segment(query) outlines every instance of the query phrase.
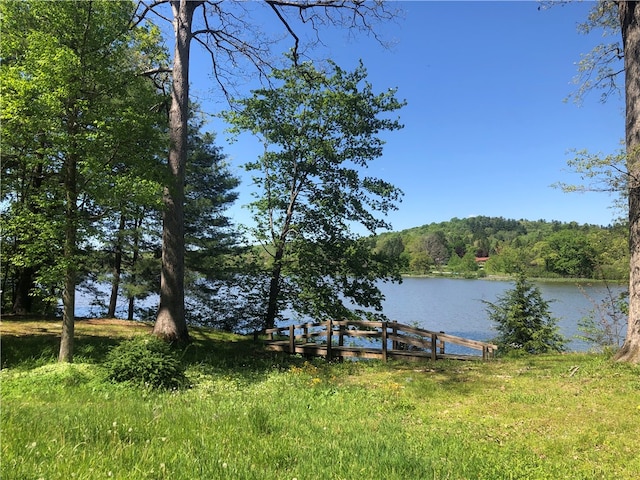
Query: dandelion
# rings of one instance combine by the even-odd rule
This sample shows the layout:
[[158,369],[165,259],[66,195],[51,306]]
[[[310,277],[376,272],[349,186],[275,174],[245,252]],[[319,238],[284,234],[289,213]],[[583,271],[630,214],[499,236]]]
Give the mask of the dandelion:
[[224,462],[222,464],[222,468],[226,469],[228,465],[226,464],[228,463]]

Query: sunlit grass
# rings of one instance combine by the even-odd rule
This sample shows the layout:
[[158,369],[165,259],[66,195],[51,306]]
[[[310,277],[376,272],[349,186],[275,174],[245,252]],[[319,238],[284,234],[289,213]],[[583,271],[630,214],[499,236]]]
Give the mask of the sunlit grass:
[[[86,355],[75,365],[35,364],[26,357],[20,365],[3,355],[3,364],[14,365],[2,371],[2,447],[1,479],[93,479],[97,478],[166,479],[510,479],[625,479],[639,478],[640,462],[636,443],[640,433],[640,368],[612,362],[601,356],[582,354],[545,356],[489,362],[383,363],[365,362],[327,363],[264,353],[249,339],[200,330],[194,333],[195,341],[184,354],[191,388],[172,392],[156,392],[106,383],[99,365],[100,354]],[[24,338],[6,336],[2,323],[3,342],[14,350]],[[115,329],[112,342],[128,335]],[[94,352],[100,352],[95,335]]]

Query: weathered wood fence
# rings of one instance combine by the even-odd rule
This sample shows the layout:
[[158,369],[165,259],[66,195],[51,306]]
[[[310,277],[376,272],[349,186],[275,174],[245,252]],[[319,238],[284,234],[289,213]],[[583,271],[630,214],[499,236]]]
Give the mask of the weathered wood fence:
[[[444,359],[480,359],[487,360],[493,358],[497,349],[496,345],[414,327],[395,322],[343,321],[329,320],[325,322],[313,322],[267,329],[266,349],[304,355],[325,357],[329,360],[336,358],[353,357],[388,360],[389,359],[429,359],[433,360]],[[445,347],[449,344],[456,345],[479,351],[478,355],[468,354],[448,354]],[[350,337],[380,341],[370,343],[366,346],[345,345],[345,340]]]

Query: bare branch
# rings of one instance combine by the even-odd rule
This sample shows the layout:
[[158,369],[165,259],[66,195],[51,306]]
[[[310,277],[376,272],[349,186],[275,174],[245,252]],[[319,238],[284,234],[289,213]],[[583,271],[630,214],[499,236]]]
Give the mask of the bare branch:
[[170,0],[157,0],[151,1],[143,0],[139,0],[138,4],[134,12],[134,15],[131,22],[132,26],[136,26],[146,19],[148,19],[148,15],[152,13],[162,19],[172,24],[172,20],[164,15],[158,13],[157,8],[160,5],[169,3]]
[[298,62],[298,54],[297,54],[299,47],[300,40],[287,21],[280,12],[275,4],[271,2],[267,2],[272,9],[285,27],[293,39],[294,39],[293,58],[294,63],[297,64]]
[[[317,43],[321,43],[319,32],[322,26],[345,26],[351,30],[363,31],[372,36],[383,46],[384,42],[373,27],[373,22],[394,19],[397,15],[397,11],[389,11],[390,2],[379,1],[343,0],[266,0],[270,7],[276,11],[282,22],[285,10],[294,12],[301,23],[309,25],[315,33]],[[291,24],[285,20],[285,27],[291,30]],[[295,46],[294,55],[297,51],[297,43]]]

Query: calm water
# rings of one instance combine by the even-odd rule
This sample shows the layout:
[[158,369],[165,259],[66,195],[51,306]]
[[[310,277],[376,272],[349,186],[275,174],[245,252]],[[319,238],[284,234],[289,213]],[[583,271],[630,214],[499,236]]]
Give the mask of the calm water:
[[[507,290],[513,288],[513,282],[440,278],[405,278],[402,284],[382,284],[381,289],[385,295],[384,312],[389,319],[410,325],[417,325],[423,328],[483,341],[493,338],[496,334],[488,317],[484,301],[495,302]],[[560,331],[569,341],[567,345],[568,350],[582,351],[587,350],[593,346],[574,338],[579,332],[577,326],[579,320],[588,315],[593,306],[591,301],[600,302],[606,295],[606,288],[602,286],[582,286],[583,291],[575,284],[536,283],[545,300],[549,302],[552,315],[557,318]],[[77,315],[96,316],[97,310],[90,307],[88,299],[79,294],[77,308]],[[157,298],[146,299],[145,305],[150,306],[157,304]],[[623,291],[623,286],[611,287],[616,293]],[[119,310],[117,315],[126,317],[126,312]],[[288,325],[293,320],[286,320],[282,325]],[[292,316],[294,322],[299,323],[300,319]]]
[[[436,278],[405,278],[402,284],[386,284],[382,286],[386,297],[384,305],[384,313],[392,320],[411,325],[415,323],[423,328],[479,340],[488,340],[496,334],[489,319],[484,301],[495,302],[507,290],[513,288],[513,282]],[[602,286],[582,286],[583,291],[574,284],[536,283],[546,301],[550,302],[549,306],[553,317],[557,318],[561,333],[570,340],[567,346],[569,350],[584,351],[592,346],[572,337],[579,333],[577,326],[578,321],[589,314],[593,300],[597,302],[606,297],[606,288]],[[616,292],[622,291],[623,287],[611,287]]]

